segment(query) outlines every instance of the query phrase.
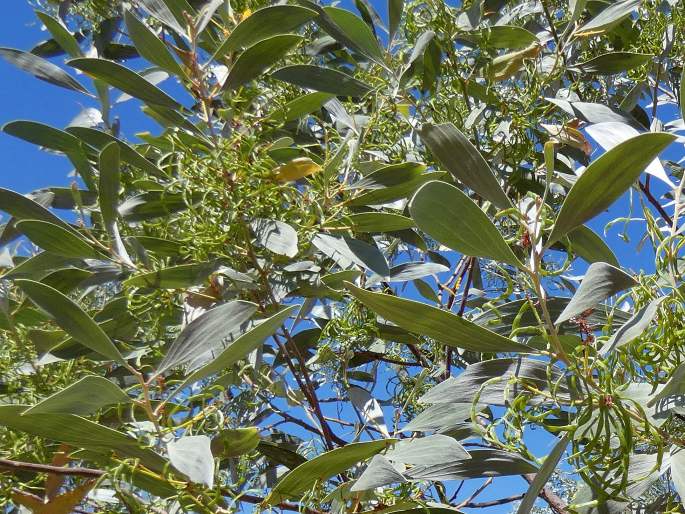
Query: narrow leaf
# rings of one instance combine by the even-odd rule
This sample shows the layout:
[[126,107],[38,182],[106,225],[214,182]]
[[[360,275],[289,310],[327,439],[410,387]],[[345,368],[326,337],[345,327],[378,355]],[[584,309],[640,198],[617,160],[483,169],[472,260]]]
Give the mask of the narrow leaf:
[[55,289],[42,283],[24,279],[19,279],[14,281],[35,304],[52,316],[57,324],[68,334],[83,345],[111,360],[121,363],[125,363],[122,355],[100,326],[72,300]]
[[324,481],[345,471],[359,462],[371,457],[395,442],[395,438],[373,441],[352,443],[325,453],[302,464],[285,475],[274,487],[264,502],[265,505],[276,505],[287,499],[296,497],[313,486],[318,481]]
[[429,337],[449,346],[479,352],[491,353],[504,352],[530,352],[531,348],[490,331],[450,312],[418,302],[386,294],[370,292],[359,288],[347,282],[346,286],[352,295],[383,318],[396,324],[400,327],[416,334]]
[[332,259],[341,267],[346,269],[353,265],[373,271],[382,277],[387,277],[390,272],[387,261],[378,248],[363,241],[350,238],[338,238],[325,234],[319,233],[312,240],[312,244],[318,248],[321,252]]
[[591,264],[595,262],[605,262],[611,264],[612,266],[619,267],[617,258],[611,249],[602,238],[591,229],[585,225],[581,225],[569,233],[568,237],[571,247],[576,254]]
[[124,17],[129,36],[133,42],[140,55],[152,63],[169,72],[174,75],[181,76],[185,76],[181,67],[174,58],[164,43],[146,24],[141,21],[130,11],[126,10],[124,13]]
[[497,179],[487,163],[480,153],[470,142],[467,137],[452,124],[448,123],[440,125],[425,124],[420,133],[422,140],[437,160],[458,180],[478,194],[503,209],[511,207],[511,202],[502,189]]
[[109,380],[98,376],[87,376],[52,395],[25,411],[22,415],[54,413],[74,414],[81,416],[86,416],[92,414],[105,407],[112,405],[131,402],[131,398],[117,386]]
[[0,56],[15,66],[24,71],[33,75],[39,79],[61,87],[90,95],[90,93],[78,82],[62,69],[48,61],[42,58],[27,52],[10,48],[0,47]]
[[413,219],[419,228],[436,240],[455,251],[471,256],[484,257],[521,267],[521,263],[504,240],[502,236],[484,212],[463,192],[456,187],[443,182],[433,181],[427,183],[420,188],[410,202],[409,209]]
[[302,37],[296,35],[284,34],[271,37],[258,42],[244,51],[237,60],[229,72],[228,77],[223,87],[227,90],[233,90],[242,85],[258,77],[268,68],[277,62],[287,54],[292,48],[302,41]]
[[593,36],[601,34],[607,31],[627,17],[636,9],[640,6],[642,0],[623,0],[610,5],[575,32],[575,36]]
[[547,243],[548,247],[566,234],[606,209],[628,189],[652,160],[676,138],[672,135],[665,133],[644,133],[619,144],[591,163],[571,189],[565,199]]
[[556,468],[569,442],[569,435],[564,435],[556,444],[551,452],[546,458],[543,464],[536,474],[528,490],[522,500],[516,514],[528,514],[531,510],[540,493]]
[[637,285],[637,281],[620,269],[604,262],[597,262],[590,265],[578,289],[568,304],[554,323],[559,324],[572,318],[594,307],[600,302],[621,291]]
[[375,455],[372,459],[367,467],[359,478],[355,482],[349,490],[353,492],[369,490],[395,483],[405,483],[407,480],[390,461],[381,455]]
[[93,58],[78,58],[68,61],[69,65],[78,69],[94,78],[102,81],[148,104],[162,106],[173,110],[180,109],[181,105],[167,94],[137,73],[115,62],[103,59]]
[[71,231],[67,230],[60,226],[49,222],[37,220],[23,220],[17,222],[16,226],[19,231],[25,235],[37,246],[54,254],[63,256],[69,258],[102,258],[101,254],[93,248],[91,244]]
[[363,96],[371,90],[369,86],[345,73],[329,68],[320,67],[312,65],[291,65],[279,69],[272,73],[273,78],[295,85],[317,91],[330,93],[341,96],[349,96],[356,97]]
[[229,53],[240,49],[249,47],[262,40],[297,29],[302,25],[316,16],[316,12],[305,7],[294,5],[274,5],[257,10],[237,25],[215,53],[214,58],[218,59]]

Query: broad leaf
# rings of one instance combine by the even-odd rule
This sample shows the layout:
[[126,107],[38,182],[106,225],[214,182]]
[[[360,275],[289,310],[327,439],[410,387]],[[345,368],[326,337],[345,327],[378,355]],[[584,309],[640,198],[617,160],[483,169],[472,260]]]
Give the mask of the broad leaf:
[[15,66],[24,71],[33,75],[37,78],[58,86],[90,95],[90,93],[78,82],[73,77],[57,66],[46,60],[33,54],[12,48],[0,47],[0,56]]
[[185,475],[193,482],[205,485],[209,488],[212,488],[214,484],[214,463],[212,453],[210,448],[211,442],[210,438],[204,435],[196,436],[184,436],[177,440],[167,444],[167,450],[170,461],[174,467]]
[[631,15],[632,12],[640,6],[642,0],[624,0],[612,4],[607,7],[597,15],[575,32],[575,36],[593,36],[604,33],[620,22],[624,19]]
[[402,474],[388,459],[381,455],[375,455],[372,459],[367,467],[359,478],[355,482],[350,489],[353,492],[370,490],[394,483],[403,483],[408,481]]
[[478,194],[503,209],[511,207],[511,203],[489,166],[478,150],[471,144],[467,137],[452,124],[448,123],[440,125],[425,124],[422,128],[420,134],[422,140],[437,160],[458,180]]
[[443,182],[433,181],[422,186],[410,202],[409,210],[417,226],[433,238],[451,249],[470,256],[485,257],[522,268],[521,263],[507,244],[497,229],[483,211],[463,192],[456,187]]
[[415,227],[413,220],[403,215],[387,212],[363,212],[365,213],[353,214],[346,216],[339,221],[327,227],[331,230],[336,230],[340,229],[347,230],[351,230],[355,233],[366,233],[387,232],[398,231]]
[[78,232],[47,209],[31,199],[25,196],[11,190],[0,188],[0,210],[4,211],[19,220],[40,220],[46,222],[51,223],[71,232],[78,236]]
[[16,223],[17,229],[26,236],[37,246],[46,251],[69,258],[100,258],[103,256],[99,252],[95,250],[91,244],[81,237],[77,236],[73,232],[53,223],[37,220],[21,220]]
[[265,500],[264,505],[276,505],[287,499],[297,497],[310,488],[318,481],[323,481],[343,472],[359,462],[371,457],[396,442],[395,438],[375,441],[352,443],[325,453],[302,464],[285,475],[274,487]]
[[607,208],[627,190],[654,158],[674,140],[674,136],[666,133],[648,133],[639,135],[621,143],[605,153],[591,164],[574,184],[564,201],[547,243],[548,247],[569,232],[592,218]]
[[35,304],[52,316],[57,324],[68,334],[83,345],[111,360],[121,363],[125,363],[122,355],[100,326],[72,300],[55,289],[42,283],[24,279],[19,279],[14,281]]
[[214,456],[221,459],[236,457],[248,453],[257,448],[261,440],[258,427],[252,427],[248,428],[228,429],[221,430],[211,441],[211,449]]
[[83,448],[106,456],[111,455],[113,451],[121,457],[133,459],[138,459],[141,464],[154,471],[160,473],[169,465],[160,455],[149,449],[143,447],[139,441],[120,432],[94,422],[89,421],[82,417],[70,414],[42,414],[22,415],[28,407],[20,405],[0,405],[0,425],[11,429],[25,432],[40,437],[65,443],[78,448]]
[[313,238],[312,243],[315,246],[324,254],[335,261],[341,268],[348,268],[353,265],[373,271],[382,277],[387,277],[390,271],[386,260],[382,253],[374,246],[370,244],[356,239],[348,238],[338,238],[323,233],[319,233]]
[[123,403],[130,403],[132,399],[117,386],[109,380],[98,376],[87,376],[52,395],[26,410],[22,415],[55,413],[72,414],[83,416],[90,415],[107,406]]
[[477,478],[527,474],[538,471],[535,466],[517,454],[495,449],[484,449],[470,451],[471,458],[427,466],[415,466],[404,474],[409,478],[415,480],[430,480],[434,481],[455,480],[463,480]]
[[216,270],[219,264],[215,261],[211,262],[204,262],[174,266],[151,272],[135,275],[123,282],[126,287],[145,287],[165,289],[169,289],[186,288],[204,282],[210,274]]
[[383,318],[396,324],[400,327],[416,334],[429,337],[449,346],[484,353],[531,351],[527,346],[492,332],[450,312],[415,301],[401,298],[387,294],[375,293],[361,289],[347,282],[346,286],[352,295]]
[[130,95],[152,106],[157,105],[174,110],[182,108],[180,104],[156,86],[137,73],[117,63],[103,59],[93,58],[78,58],[68,61],[69,65]]
[[388,16],[389,20],[388,25],[389,33],[388,40],[392,41],[399,27],[403,11],[404,5],[404,0],[388,0]]
[[598,56],[584,62],[576,64],[569,68],[572,70],[595,75],[611,75],[620,73],[640,66],[650,61],[653,56],[649,54],[645,54],[629,52],[609,52]]
[[228,53],[249,47],[262,40],[297,29],[302,25],[316,16],[316,12],[305,7],[294,5],[274,5],[257,10],[237,25],[215,53],[214,58],[220,58]]
[[141,21],[130,11],[126,10],[124,13],[124,17],[129,36],[142,57],[170,73],[181,77],[185,75],[183,70],[174,58],[166,46],[162,41],[146,24]]
[[280,221],[261,218],[255,218],[250,224],[252,230],[255,235],[257,243],[261,246],[277,254],[289,257],[294,257],[298,251],[298,236],[296,230],[286,223]]
[[82,152],[81,143],[77,138],[66,132],[44,124],[36,122],[23,120],[17,120],[6,124],[1,128],[6,133],[32,143],[39,145],[48,149],[65,153],[76,152]]
[[423,278],[423,277],[436,275],[450,270],[448,267],[441,264],[429,262],[406,262],[393,267],[390,270],[390,282],[401,282]]
[[470,458],[469,453],[452,437],[440,434],[410,439],[401,439],[393,448],[386,452],[385,457],[392,461],[415,466],[430,466],[446,462],[454,462]]
[[[344,40],[339,42],[346,44],[351,43],[355,49],[367,57],[379,63],[383,63],[383,54],[376,38],[367,24],[361,19],[348,10],[330,6],[322,8],[329,18],[345,36]],[[337,31],[331,34],[335,39]],[[324,25],[325,30],[328,25]]]
[[284,308],[272,316],[258,323],[255,327],[238,337],[225,348],[222,352],[206,365],[192,373],[183,383],[187,385],[230,367],[251,352],[263,344],[264,340],[273,335],[280,326],[288,319],[300,306],[294,305]]
[[591,229],[585,225],[581,225],[568,234],[569,241],[574,252],[589,263],[600,262],[606,262],[616,267],[620,267],[618,261],[614,253],[602,238]]
[[590,265],[580,286],[569,303],[556,320],[554,324],[559,324],[585,312],[611,296],[623,290],[637,285],[635,279],[618,268],[604,262],[597,262]]
[[639,310],[615,332],[607,342],[600,352],[603,355],[632,341],[640,336],[647,328],[655,317],[662,302],[667,297],[660,297],[651,301]]
[[[543,392],[549,390],[548,375],[548,363],[539,360],[528,358],[506,358],[478,362],[470,365],[459,375],[447,379],[432,388],[420,398],[420,402],[431,404],[446,404],[477,402],[485,404],[505,406],[519,394],[532,394],[523,384],[531,384]],[[565,393],[567,389],[562,382],[563,374],[557,367],[551,367],[551,374],[554,383],[560,382],[558,393]],[[509,383],[513,378],[517,379],[516,383]]]
[[247,301],[233,301],[211,309],[187,325],[172,344],[157,368],[157,374],[161,374],[170,369],[183,364],[196,357],[222,348],[222,343],[227,339],[229,346],[231,340],[247,328],[247,323],[257,310],[257,305]]
[[273,78],[295,85],[317,91],[330,93],[341,96],[363,96],[371,90],[369,86],[345,73],[330,68],[326,68],[310,65],[300,64],[302,65],[292,65],[281,68],[272,73]]
[[[187,23],[183,15],[183,9],[172,9],[173,2],[165,0],[139,0],[139,4],[149,13],[155,18],[169,27],[173,29],[180,35],[186,35],[187,32],[186,27]],[[193,10],[189,8],[184,10],[192,15]]]
[[36,15],[45,26],[55,40],[64,51],[71,57],[78,57],[82,55],[81,49],[77,40],[74,36],[65,26],[61,21],[51,16],[44,12],[39,11],[35,11]]
[[444,429],[458,426],[462,426],[470,422],[470,416],[473,406],[472,401],[460,403],[440,403],[429,406],[412,419],[401,431],[406,432],[442,431]]
[[233,90],[258,77],[268,68],[277,62],[282,58],[294,47],[303,40],[301,36],[285,34],[270,37],[257,43],[245,50],[235,62],[229,73],[226,81],[223,87],[227,90]]

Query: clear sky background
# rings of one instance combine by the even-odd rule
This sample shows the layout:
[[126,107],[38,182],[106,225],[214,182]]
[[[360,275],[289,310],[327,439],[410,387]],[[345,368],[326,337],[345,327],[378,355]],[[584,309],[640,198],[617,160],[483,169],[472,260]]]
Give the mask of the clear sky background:
[[[85,107],[96,106],[86,96],[42,82],[0,60],[0,124],[17,119],[28,119],[63,128]],[[72,167],[66,158],[42,151],[36,146],[0,132],[0,186],[25,193],[41,187],[69,185],[71,179],[67,176]],[[37,20],[26,0],[2,0],[3,10],[0,19],[0,46],[10,47],[27,50],[48,37]],[[632,244],[626,244],[617,236],[622,227],[615,227],[609,231],[607,241],[617,254],[623,266],[632,270],[653,269],[653,256],[650,249],[638,251],[635,246],[641,233],[630,230]],[[137,102],[133,101],[117,107],[113,113],[122,115],[122,130],[125,137],[134,139],[133,134],[140,130],[158,130],[146,118],[138,113]],[[478,500],[483,501],[524,491],[526,486],[520,477],[513,477],[496,481],[498,485],[487,490]],[[594,220],[591,225],[598,233],[602,233],[603,227],[608,220],[627,214],[628,210],[627,196],[622,199],[607,213]],[[534,448],[541,457],[550,451],[550,439],[546,437],[534,437]],[[682,144],[672,147],[664,156],[677,161],[683,156]],[[509,512],[512,506],[504,506],[486,510],[491,513]],[[475,487],[480,481],[472,481]],[[82,81],[90,87],[89,81]],[[640,224],[632,224],[636,229]],[[61,57],[54,61],[60,63]]]

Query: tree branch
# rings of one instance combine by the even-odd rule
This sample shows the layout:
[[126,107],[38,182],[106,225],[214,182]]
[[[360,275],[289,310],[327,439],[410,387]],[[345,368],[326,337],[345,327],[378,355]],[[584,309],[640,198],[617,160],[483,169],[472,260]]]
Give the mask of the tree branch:
[[101,470],[79,467],[63,467],[43,464],[15,461],[7,459],[0,459],[0,468],[15,471],[26,471],[40,473],[50,473],[60,475],[65,475],[87,477],[100,477],[107,472]]
[[[567,506],[565,502],[555,493],[549,487],[545,486],[541,491],[538,496],[546,502],[555,513],[560,514],[568,514]],[[522,476],[529,484],[532,483],[536,476],[536,472],[522,475]]]

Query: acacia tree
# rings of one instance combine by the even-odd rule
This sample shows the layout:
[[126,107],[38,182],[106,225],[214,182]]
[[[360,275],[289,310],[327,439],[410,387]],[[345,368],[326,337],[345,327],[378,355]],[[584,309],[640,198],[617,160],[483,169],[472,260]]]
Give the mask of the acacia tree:
[[[685,435],[682,418],[684,320],[681,139],[685,12],[676,1],[471,1],[455,7],[440,0],[389,1],[380,17],[375,3],[357,0],[356,12],[305,0],[271,6],[258,0],[92,2],[46,2],[36,13],[52,37],[29,51],[1,48],[2,58],[92,104],[64,130],[34,121],[10,121],[2,131],[69,158],[75,172],[70,186],[47,187],[25,195],[0,188],[0,209],[8,215],[4,227],[0,431],[2,498],[6,512],[225,512],[276,509],[309,512],[450,512],[510,504],[522,513],[541,506],[553,512],[621,512],[642,504],[652,512],[680,512],[685,486]],[[615,223],[638,223],[655,258],[639,273],[623,268],[613,248],[587,224],[628,193],[632,201]],[[140,102],[141,113],[161,125],[158,132],[125,137],[137,122],[116,117],[123,101]],[[479,496],[506,475],[521,476],[520,489],[483,502]],[[545,453],[528,449],[543,440]],[[553,483],[571,484],[560,495]]]

